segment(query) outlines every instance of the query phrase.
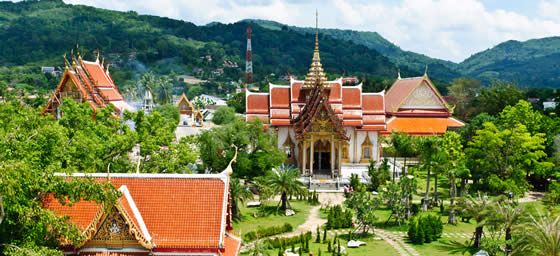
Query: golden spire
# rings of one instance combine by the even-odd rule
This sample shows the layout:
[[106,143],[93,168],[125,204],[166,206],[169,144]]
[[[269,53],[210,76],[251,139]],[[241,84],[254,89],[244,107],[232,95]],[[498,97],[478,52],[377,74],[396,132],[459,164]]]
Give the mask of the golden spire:
[[103,68],[104,64],[104,56],[102,58],[101,65]]
[[316,28],[315,45],[311,67],[309,68],[309,72],[306,77],[304,83],[303,88],[312,88],[315,86],[328,87],[327,79],[323,71],[322,65],[320,62],[319,46],[318,37],[318,11],[316,11]]
[[425,69],[424,77],[425,76],[427,76],[428,68],[428,64],[426,64]]

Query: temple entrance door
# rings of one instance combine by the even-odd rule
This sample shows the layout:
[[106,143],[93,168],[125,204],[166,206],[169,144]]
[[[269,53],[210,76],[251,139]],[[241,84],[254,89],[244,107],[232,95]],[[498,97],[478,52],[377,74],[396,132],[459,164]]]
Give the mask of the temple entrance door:
[[326,140],[319,140],[315,142],[314,149],[315,147],[314,153],[313,176],[318,179],[329,179],[331,176],[331,148],[330,141]]

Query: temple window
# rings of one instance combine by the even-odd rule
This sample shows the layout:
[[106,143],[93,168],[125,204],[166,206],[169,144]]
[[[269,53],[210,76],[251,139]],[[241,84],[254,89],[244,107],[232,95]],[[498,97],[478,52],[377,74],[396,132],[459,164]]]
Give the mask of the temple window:
[[365,163],[370,162],[368,161],[372,159],[372,150],[373,146],[368,137],[367,136],[363,144],[362,145],[362,154],[360,162]]

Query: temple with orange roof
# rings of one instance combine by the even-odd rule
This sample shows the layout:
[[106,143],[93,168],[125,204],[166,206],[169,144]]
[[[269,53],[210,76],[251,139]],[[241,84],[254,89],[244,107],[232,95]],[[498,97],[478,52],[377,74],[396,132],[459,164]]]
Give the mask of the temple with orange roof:
[[413,135],[439,135],[449,130],[464,126],[462,122],[452,117],[453,110],[439,93],[426,74],[420,77],[402,79],[399,72],[398,78],[388,92],[368,93],[363,92],[361,83],[354,86],[342,86],[349,78],[339,78],[333,81],[328,81],[320,62],[318,35],[318,28],[316,28],[315,47],[311,66],[305,80],[297,80],[290,78],[289,85],[276,85],[269,82],[269,93],[246,92],[246,121],[258,119],[277,132],[278,147],[284,149],[288,157],[287,162],[296,165],[302,172],[302,176],[325,178],[347,178],[354,173],[363,175],[370,161],[378,161],[381,156],[380,137],[394,132],[403,132]]
[[62,99],[67,97],[71,98],[80,103],[85,102],[89,102],[94,110],[111,105],[112,103],[115,115],[120,115],[126,110],[133,110],[133,108],[124,100],[109,73],[109,64],[105,69],[103,61],[99,62],[99,52],[97,58],[94,62],[83,60],[78,49],[76,57],[71,53],[72,64],[70,65],[64,56],[66,67],[58,85],[42,112],[43,114],[50,113],[56,117],[60,117],[59,107],[62,103]]
[[232,232],[231,213],[229,189],[229,177],[232,172],[227,170],[218,174],[109,174],[73,174],[73,178],[91,176],[98,182],[110,181],[122,194],[115,204],[107,205],[89,201],[79,201],[71,206],[62,204],[50,194],[43,201],[43,206],[58,215],[65,215],[83,232],[85,239],[79,244],[67,244],[63,246],[64,255],[117,255],[122,256],[137,255],[197,255],[220,256],[238,256],[242,240]]

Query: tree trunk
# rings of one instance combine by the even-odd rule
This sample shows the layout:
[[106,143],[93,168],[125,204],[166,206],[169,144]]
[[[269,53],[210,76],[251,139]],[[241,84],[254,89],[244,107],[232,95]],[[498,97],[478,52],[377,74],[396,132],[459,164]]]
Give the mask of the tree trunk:
[[239,210],[237,205],[236,200],[233,200],[232,198],[231,202],[231,206],[232,220],[237,219],[239,219],[238,213],[239,215]]
[[434,175],[434,180],[435,180],[434,184],[435,188],[433,197],[434,199],[434,201],[433,201],[436,206],[438,205],[438,193],[437,188],[438,190],[438,183],[437,185],[438,180],[438,176],[436,172]]
[[505,236],[506,246],[506,255],[508,255],[510,254],[512,250],[512,246],[509,242],[511,239],[511,228],[508,227],[506,230]]
[[424,198],[423,207],[423,211],[427,211],[428,201],[429,195],[430,177],[430,168],[428,168],[427,181],[426,186],[426,190]]
[[463,197],[465,192],[466,192],[465,190],[466,182],[466,178],[461,178],[461,182],[460,197]]
[[476,248],[480,248],[480,244],[483,230],[483,226],[477,226],[475,230],[475,236],[474,247]]
[[0,224],[2,223],[5,216],[4,207],[3,208],[2,194],[0,194]]
[[394,156],[393,159],[393,172],[392,177],[393,175],[393,180],[397,179],[396,178],[395,169],[396,171],[396,156]]
[[287,207],[287,196],[286,192],[283,192],[281,196],[281,209],[282,211],[286,211]]
[[455,211],[453,206],[454,204],[454,200],[456,188],[455,181],[455,176],[452,175],[449,177],[450,181],[450,210],[448,218],[448,224],[456,224]]

